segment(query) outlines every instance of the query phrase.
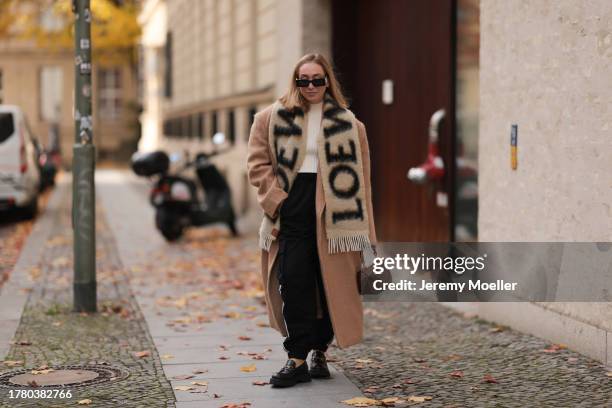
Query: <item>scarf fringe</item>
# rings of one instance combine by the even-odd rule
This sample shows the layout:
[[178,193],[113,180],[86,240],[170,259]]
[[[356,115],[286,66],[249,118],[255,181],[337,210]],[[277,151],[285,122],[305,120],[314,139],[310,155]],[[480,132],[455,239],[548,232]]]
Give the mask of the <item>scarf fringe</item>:
[[328,250],[329,254],[341,252],[358,251],[363,250],[371,246],[368,234],[360,234],[362,235],[348,236],[343,236],[331,238],[328,239]]
[[264,236],[260,235],[259,242],[259,244],[260,248],[269,252],[272,243],[275,239],[275,237],[271,235],[268,235]]
[[[371,243],[367,234],[361,234],[363,235],[351,236],[343,236],[328,239],[328,252],[331,254],[342,252],[361,251],[371,247]],[[272,243],[276,238],[271,234],[269,235],[260,235],[259,242],[260,248],[269,252]]]

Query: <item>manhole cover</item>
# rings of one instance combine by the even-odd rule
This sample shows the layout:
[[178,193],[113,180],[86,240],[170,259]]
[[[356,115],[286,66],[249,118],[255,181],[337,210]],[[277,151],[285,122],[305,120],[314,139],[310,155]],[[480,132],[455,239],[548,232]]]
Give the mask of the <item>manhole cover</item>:
[[120,368],[106,365],[73,365],[71,366],[62,366],[50,367],[50,370],[44,370],[42,373],[34,374],[32,369],[24,369],[0,374],[0,387],[23,387],[25,386],[54,388],[63,387],[82,387],[112,381],[123,380],[129,376],[129,372]]
[[69,384],[83,383],[84,382],[96,379],[100,375],[96,372],[87,370],[56,370],[43,374],[30,374],[32,373],[20,374],[9,378],[9,382],[13,384],[26,386],[30,384],[34,381],[38,386],[63,386]]

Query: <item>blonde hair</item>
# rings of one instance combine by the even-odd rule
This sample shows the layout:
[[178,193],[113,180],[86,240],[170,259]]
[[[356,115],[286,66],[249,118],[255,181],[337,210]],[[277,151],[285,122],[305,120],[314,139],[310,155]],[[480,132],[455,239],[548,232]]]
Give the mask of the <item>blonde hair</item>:
[[342,92],[341,87],[337,79],[332,66],[323,55],[316,53],[311,53],[305,55],[299,59],[295,66],[291,76],[288,91],[278,99],[287,109],[293,109],[297,107],[303,108],[307,112],[310,105],[307,100],[303,97],[298,88],[295,81],[298,77],[298,73],[301,66],[307,63],[314,62],[322,67],[327,79],[328,87],[326,91],[336,102],[341,108],[348,108],[348,103]]

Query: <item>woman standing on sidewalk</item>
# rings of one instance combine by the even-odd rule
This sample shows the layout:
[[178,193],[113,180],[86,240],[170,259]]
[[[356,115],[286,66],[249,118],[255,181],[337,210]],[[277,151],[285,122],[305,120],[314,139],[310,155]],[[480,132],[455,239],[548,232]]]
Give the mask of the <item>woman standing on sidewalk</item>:
[[[271,326],[286,337],[283,343],[289,359],[281,370],[273,375],[270,381],[273,386],[284,387],[315,378],[330,378],[325,352],[335,336],[338,346],[342,348],[359,343],[363,336],[363,311],[357,284],[357,276],[361,261],[361,250],[377,242],[372,214],[369,151],[364,125],[350,112],[332,68],[321,54],[307,54],[298,61],[292,73],[288,90],[279,100],[255,115],[248,145],[248,175],[250,183],[257,188],[258,201],[264,212],[259,241],[262,252],[262,277]],[[305,360],[312,350],[310,371]]]

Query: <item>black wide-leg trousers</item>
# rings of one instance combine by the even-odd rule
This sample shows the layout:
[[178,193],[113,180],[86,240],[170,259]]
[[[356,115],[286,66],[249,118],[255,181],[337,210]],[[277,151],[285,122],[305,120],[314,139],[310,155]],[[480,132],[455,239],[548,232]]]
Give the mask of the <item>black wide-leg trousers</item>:
[[282,311],[288,333],[283,343],[289,358],[305,359],[312,349],[326,351],[334,336],[324,291],[317,248],[315,199],[316,185],[316,173],[298,173],[288,196],[280,207],[279,263],[278,276],[283,307]]

